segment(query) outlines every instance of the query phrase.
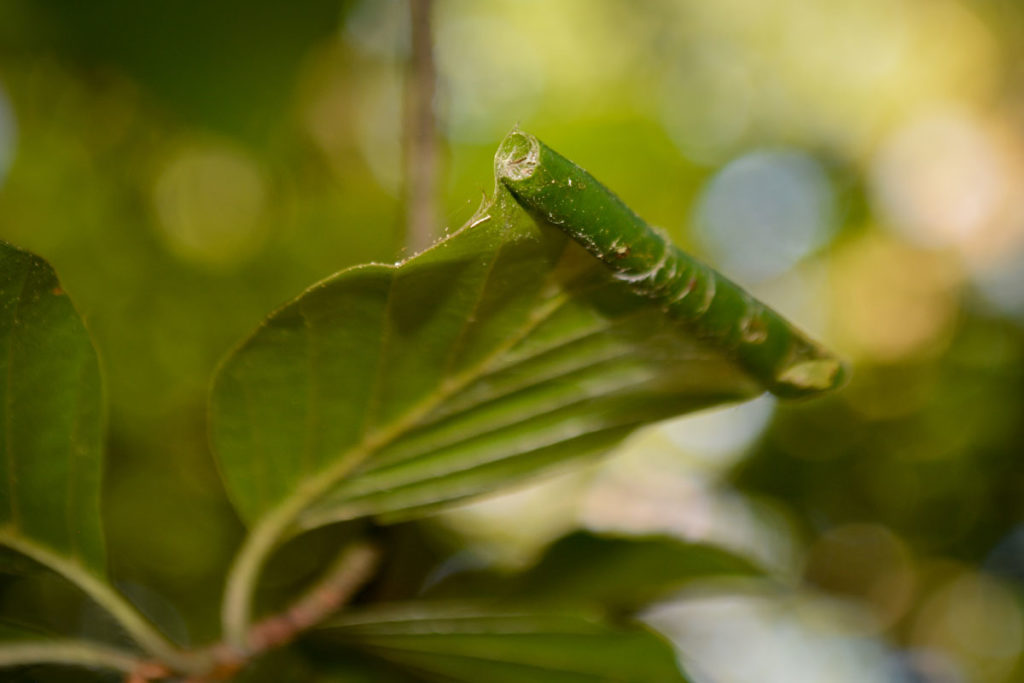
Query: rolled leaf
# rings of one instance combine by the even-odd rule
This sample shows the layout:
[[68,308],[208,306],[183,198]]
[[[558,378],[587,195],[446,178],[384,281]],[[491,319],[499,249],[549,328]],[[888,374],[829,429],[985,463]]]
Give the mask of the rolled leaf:
[[638,294],[658,305],[665,315],[679,322],[696,336],[713,341],[716,347],[727,350],[770,391],[784,397],[805,396],[835,387],[843,381],[843,366],[835,357],[793,329],[791,325],[730,280],[677,248],[664,232],[648,225],[619,199],[580,168],[528,134],[515,131],[504,140],[498,152],[496,166],[499,179],[523,206],[548,223],[561,227]]
[[641,425],[772,390],[783,395],[807,395],[830,388],[841,380],[841,364],[735,285],[679,252],[586,173],[523,133],[513,133],[498,151],[496,195],[465,228],[401,264],[358,266],[322,281],[272,315],[223,364],[212,387],[211,438],[229,493],[244,518],[252,523],[274,509],[292,512],[304,528],[362,516],[411,517],[608,450]]

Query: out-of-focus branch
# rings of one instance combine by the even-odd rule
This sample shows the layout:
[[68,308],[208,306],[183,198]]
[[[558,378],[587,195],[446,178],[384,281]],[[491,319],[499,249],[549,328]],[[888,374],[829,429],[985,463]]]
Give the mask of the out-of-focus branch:
[[437,219],[438,136],[434,105],[436,78],[432,39],[432,20],[433,0],[410,0],[411,52],[406,80],[405,97],[405,147],[406,245],[415,253],[431,244],[435,238]]
[[106,669],[128,673],[133,672],[141,663],[133,653],[86,641],[64,640],[37,642],[33,641],[13,642],[0,644],[0,668],[49,664]]
[[[372,577],[380,559],[380,550],[367,543],[357,543],[344,549],[309,591],[283,610],[247,626],[243,638],[237,643],[226,640],[188,654],[202,669],[185,679],[185,683],[207,683],[230,680],[254,659],[271,650],[285,646],[304,632],[312,628],[344,606],[361,587]],[[164,680],[173,673],[156,661],[140,662],[126,683]]]

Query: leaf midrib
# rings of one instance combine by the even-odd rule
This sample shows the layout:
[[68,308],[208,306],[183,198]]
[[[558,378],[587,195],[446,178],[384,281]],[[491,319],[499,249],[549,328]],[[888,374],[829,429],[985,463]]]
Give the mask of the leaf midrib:
[[[507,417],[489,424],[484,427],[471,430],[439,440],[434,447],[418,447],[409,452],[380,464],[385,467],[406,462],[431,453],[504,431],[519,424],[544,416],[556,407],[565,408],[576,406],[592,400],[592,397],[576,397],[568,402],[559,402],[557,406],[551,406],[542,403],[535,407],[532,412],[522,413],[514,413]],[[522,391],[529,391],[548,384],[554,380],[563,380],[567,378],[598,367],[631,358],[630,353],[619,351],[614,355],[594,363],[546,378],[541,382],[518,388],[513,392],[501,394],[492,401],[475,405],[474,409],[487,406],[497,400],[506,398]],[[633,379],[616,384],[612,391],[617,392],[641,385],[650,378],[645,377],[641,379]],[[457,413],[451,419],[458,419],[465,414]],[[427,423],[428,427],[438,423]]]

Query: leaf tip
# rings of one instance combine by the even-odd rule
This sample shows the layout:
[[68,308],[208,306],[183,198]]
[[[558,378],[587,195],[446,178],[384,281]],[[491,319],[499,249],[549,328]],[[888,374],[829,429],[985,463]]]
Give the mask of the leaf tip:
[[796,397],[819,393],[837,388],[844,384],[848,374],[844,363],[838,359],[833,357],[803,360],[783,368],[775,377],[776,387],[773,388],[773,392],[780,395],[790,397]]
[[538,165],[540,158],[540,144],[536,137],[520,131],[517,127],[507,135],[499,146],[495,158],[495,168],[497,177],[515,180],[522,180],[530,177]]

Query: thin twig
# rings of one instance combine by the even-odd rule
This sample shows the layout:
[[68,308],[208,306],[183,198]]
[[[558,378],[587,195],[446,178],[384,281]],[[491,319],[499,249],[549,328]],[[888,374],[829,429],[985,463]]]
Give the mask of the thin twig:
[[0,668],[31,665],[50,664],[106,669],[131,674],[142,664],[142,660],[131,653],[104,645],[74,640],[38,641],[10,642],[0,645]]
[[264,619],[253,625],[248,634],[248,647],[251,652],[261,652],[281,646],[291,641],[299,634],[318,624],[350,600],[372,575],[379,561],[380,553],[373,545],[359,544],[348,547],[325,573],[321,580],[283,612]]
[[252,599],[262,569],[269,556],[283,541],[298,515],[314,500],[323,495],[331,486],[358,466],[373,450],[373,444],[364,443],[348,452],[322,473],[305,481],[293,494],[261,519],[246,538],[228,573],[222,606],[222,618],[225,641],[237,651],[245,651],[247,636],[251,623]]
[[405,163],[407,245],[415,253],[429,246],[435,238],[437,215],[436,196],[437,192],[438,141],[434,102],[436,87],[436,71],[433,52],[431,22],[434,0],[410,0],[411,38],[411,55],[406,82],[405,108],[406,128]]
[[50,568],[77,586],[118,621],[130,637],[150,655],[176,669],[185,672],[195,670],[197,664],[166,638],[123,596],[108,583],[81,565],[20,536],[0,532],[0,544],[11,548]]
[[345,548],[336,560],[310,590],[284,610],[250,625],[240,643],[229,639],[199,652],[196,656],[207,663],[207,671],[201,676],[189,681],[222,680],[241,670],[249,661],[263,653],[284,646],[337,611],[372,577],[381,555],[377,548],[367,543],[360,543]]

